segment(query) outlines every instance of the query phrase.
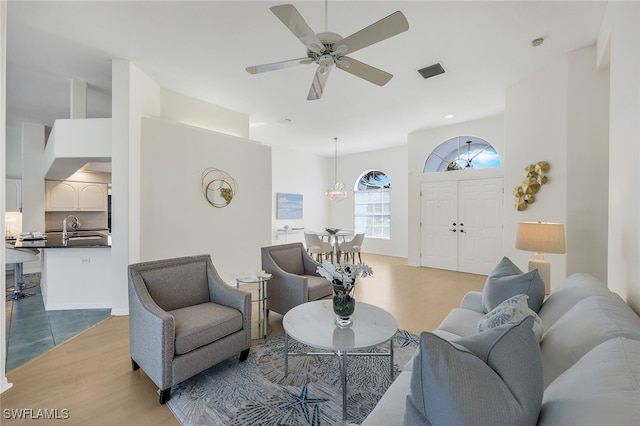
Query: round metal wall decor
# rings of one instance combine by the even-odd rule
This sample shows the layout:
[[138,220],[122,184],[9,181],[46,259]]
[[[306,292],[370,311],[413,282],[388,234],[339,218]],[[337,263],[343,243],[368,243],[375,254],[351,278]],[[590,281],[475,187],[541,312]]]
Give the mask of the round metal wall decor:
[[201,180],[203,193],[208,203],[217,208],[222,208],[228,206],[237,192],[237,184],[234,178],[225,171],[215,168],[208,168],[203,171]]

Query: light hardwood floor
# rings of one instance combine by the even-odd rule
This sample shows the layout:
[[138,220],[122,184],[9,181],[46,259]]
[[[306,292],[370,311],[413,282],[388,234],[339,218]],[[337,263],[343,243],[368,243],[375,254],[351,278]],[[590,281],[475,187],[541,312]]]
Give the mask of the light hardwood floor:
[[[178,424],[168,407],[159,405],[156,387],[141,370],[132,371],[130,362],[128,320],[127,316],[109,318],[77,336],[19,367],[9,372],[7,376],[13,387],[0,395],[0,424],[5,425],[43,424],[43,419],[23,420],[8,418],[6,410],[32,409],[35,416],[38,409],[57,410],[61,417],[67,409],[70,419],[57,421],[66,425],[173,425]],[[414,334],[435,329],[451,309],[457,306],[465,293],[471,290],[481,290],[486,277],[427,268],[409,267],[405,258],[363,254],[363,261],[373,267],[374,278],[359,279],[355,299],[382,307],[395,316],[400,327]],[[272,312],[269,319],[273,334],[282,331],[281,316]]]

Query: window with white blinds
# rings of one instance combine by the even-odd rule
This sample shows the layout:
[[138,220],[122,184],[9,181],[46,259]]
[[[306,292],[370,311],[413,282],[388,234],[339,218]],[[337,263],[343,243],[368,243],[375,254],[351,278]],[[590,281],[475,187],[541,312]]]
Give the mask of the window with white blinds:
[[390,239],[391,217],[391,189],[370,189],[355,191],[354,196],[354,227],[355,233],[365,233],[365,237]]

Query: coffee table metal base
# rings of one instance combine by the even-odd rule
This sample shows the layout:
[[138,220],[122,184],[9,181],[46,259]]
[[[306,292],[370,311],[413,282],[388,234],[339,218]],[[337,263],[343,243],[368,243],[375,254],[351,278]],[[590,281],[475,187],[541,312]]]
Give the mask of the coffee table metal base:
[[347,356],[390,356],[390,369],[389,373],[392,381],[394,378],[394,353],[393,338],[389,339],[389,352],[350,352],[339,350],[331,352],[289,352],[289,335],[285,331],[284,352],[284,361],[285,377],[288,376],[288,356],[337,356],[339,359],[342,388],[343,421],[347,419]]

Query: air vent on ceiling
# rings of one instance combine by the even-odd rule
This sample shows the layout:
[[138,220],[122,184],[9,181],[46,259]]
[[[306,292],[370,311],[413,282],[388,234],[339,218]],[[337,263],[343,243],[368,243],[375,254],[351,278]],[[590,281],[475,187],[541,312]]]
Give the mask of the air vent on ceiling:
[[423,78],[426,79],[442,74],[446,72],[440,63],[436,63],[436,64],[420,69],[418,71]]

